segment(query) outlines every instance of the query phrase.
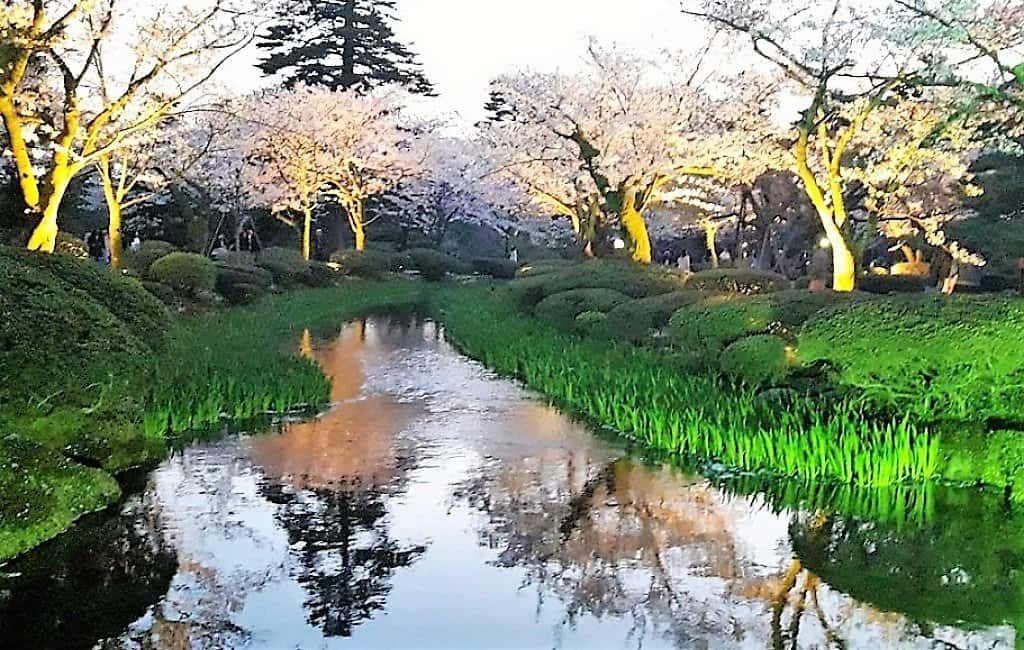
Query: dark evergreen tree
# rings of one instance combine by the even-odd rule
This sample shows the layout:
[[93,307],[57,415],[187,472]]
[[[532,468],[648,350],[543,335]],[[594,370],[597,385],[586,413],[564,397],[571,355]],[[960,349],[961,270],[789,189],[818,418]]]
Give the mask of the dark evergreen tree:
[[500,91],[491,89],[488,100],[485,104],[487,115],[486,122],[498,122],[514,120],[516,116],[514,108],[504,95]]
[[396,38],[392,25],[396,20],[395,0],[294,0],[287,4],[276,22],[261,36],[258,46],[270,53],[258,66],[268,75],[283,74],[285,86],[292,87],[299,83],[336,89],[353,89],[362,93],[385,84],[400,84],[416,94],[433,95],[433,87],[422,71],[415,55]]

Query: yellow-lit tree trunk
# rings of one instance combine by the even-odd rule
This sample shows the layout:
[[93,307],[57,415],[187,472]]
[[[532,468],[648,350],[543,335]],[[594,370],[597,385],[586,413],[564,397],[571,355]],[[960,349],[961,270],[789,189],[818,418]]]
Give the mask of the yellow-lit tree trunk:
[[[839,160],[843,152],[839,146],[832,152],[827,151],[827,139],[822,142],[822,147],[825,152],[825,164],[831,203],[827,199],[808,161],[809,139],[810,135],[808,129],[801,127],[795,153],[798,174],[804,185],[806,193],[815,208],[823,227],[832,251],[833,263],[833,290],[837,292],[853,292],[856,286],[856,264],[852,251],[842,231],[842,226],[846,219],[847,215],[842,188]],[[845,144],[850,141],[844,138]]]
[[649,235],[643,215],[636,207],[636,190],[626,193],[619,216],[620,222],[631,240],[633,248],[633,261],[643,264],[652,264],[652,248]]
[[33,231],[27,245],[28,250],[50,253],[54,252],[59,229],[58,220],[61,204],[69,186],[72,175],[71,171],[62,170],[54,172],[49,190],[43,194],[44,208],[38,222]]
[[311,242],[312,244],[312,230],[313,212],[312,207],[307,206],[303,211],[302,253],[305,260],[310,260],[312,251]]
[[[115,186],[111,175],[110,160],[109,156],[104,156],[98,161],[97,165],[108,211],[108,226],[110,253],[110,267],[118,272],[122,267],[123,251],[122,218],[122,197]],[[126,172],[122,168],[122,176]]]
[[710,257],[713,270],[720,268],[720,261],[717,249],[717,241],[718,227],[709,219],[701,220],[701,225],[705,232],[706,244]]
[[366,247],[367,236],[363,202],[358,199],[350,199],[346,204],[346,211],[348,215],[349,224],[355,239],[355,249],[358,251],[364,251]]

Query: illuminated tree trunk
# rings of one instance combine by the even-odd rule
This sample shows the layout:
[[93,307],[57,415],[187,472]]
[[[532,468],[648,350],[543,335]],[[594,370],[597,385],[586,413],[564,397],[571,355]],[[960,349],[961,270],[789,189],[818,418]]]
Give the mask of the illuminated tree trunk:
[[50,253],[55,252],[56,240],[59,231],[58,218],[61,205],[72,176],[70,172],[65,170],[54,171],[50,192],[45,192],[45,207],[38,223],[34,229],[27,245],[28,250]]
[[346,208],[348,213],[350,226],[354,236],[355,242],[355,249],[358,251],[364,251],[366,247],[366,240],[367,240],[365,227],[364,208],[361,200],[352,200]]
[[840,292],[851,292],[855,290],[856,282],[856,268],[855,259],[846,239],[839,228],[832,219],[823,217],[822,222],[825,227],[826,235],[832,249],[833,267],[833,291]]
[[700,222],[705,232],[706,244],[710,257],[713,269],[718,269],[720,265],[720,261],[717,249],[717,240],[718,228],[711,220],[707,219]]
[[627,192],[620,214],[620,222],[631,240],[633,252],[633,261],[643,264],[652,264],[652,247],[645,221],[640,211],[636,209],[636,202],[635,191]]
[[313,219],[313,212],[312,208],[307,206],[303,211],[302,253],[305,260],[311,260],[312,223]]
[[109,158],[105,157],[98,162],[99,174],[105,197],[108,213],[108,226],[110,253],[110,267],[118,272],[122,267],[123,249],[122,220],[122,206],[121,201],[110,174],[110,163]]

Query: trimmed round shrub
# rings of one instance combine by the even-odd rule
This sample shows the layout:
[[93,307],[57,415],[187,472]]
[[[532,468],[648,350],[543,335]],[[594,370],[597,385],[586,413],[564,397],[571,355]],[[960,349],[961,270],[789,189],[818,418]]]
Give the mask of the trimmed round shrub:
[[591,333],[596,329],[602,327],[608,318],[607,314],[597,311],[587,311],[578,315],[575,320],[575,329],[582,333]]
[[154,262],[180,249],[168,242],[159,240],[148,240],[143,242],[137,250],[126,250],[124,254],[123,267],[128,270],[145,279],[150,279],[148,275],[149,270]]
[[535,316],[561,329],[568,331],[576,331],[576,320],[579,315],[585,312],[596,312],[604,314],[618,306],[629,301],[629,296],[610,289],[579,289],[559,293],[549,296],[539,303],[535,310]]
[[217,292],[223,296],[230,304],[247,304],[265,295],[270,289],[273,283],[273,275],[268,271],[259,267],[248,265],[219,262],[215,264],[217,276],[215,286]]
[[665,327],[674,313],[683,307],[693,304],[703,298],[703,294],[684,290],[636,300],[632,300],[616,307],[608,313],[605,322],[594,330],[595,334],[608,338],[626,341],[633,343],[641,343],[649,340],[654,332]]
[[929,414],[955,419],[1002,418],[1024,422],[1024,345],[1024,300],[999,297],[922,295],[881,298],[859,304],[828,309],[809,319],[799,334],[799,359],[806,364],[826,364],[832,368],[839,383],[859,389],[878,402],[900,406],[923,405]]
[[788,373],[789,367],[787,343],[779,337],[771,335],[759,335],[742,339],[728,346],[723,352],[720,358],[720,367],[723,373],[749,385],[765,385],[780,382]]
[[773,334],[791,341],[796,339],[796,330],[817,312],[835,305],[859,302],[865,299],[861,294],[844,294],[789,290],[768,294],[748,296],[732,294],[712,296],[700,302],[681,309],[672,316],[669,326],[673,340],[683,347],[704,354],[716,354],[733,342],[745,337],[760,334]]
[[688,275],[661,266],[637,264],[631,261],[613,260],[592,260],[548,273],[522,277],[510,283],[509,288],[516,300],[526,308],[530,308],[548,296],[558,293],[578,289],[602,288],[615,290],[634,298],[645,298],[681,290],[687,286]]
[[709,294],[717,293],[751,295],[770,293],[789,289],[791,285],[788,279],[778,274],[750,269],[719,269],[699,272],[691,277],[687,285],[688,289]]
[[257,257],[256,265],[267,270],[272,274],[275,283],[286,287],[293,286],[299,282],[299,278],[308,270],[309,262],[303,258],[302,253],[295,249],[280,247],[269,247],[260,252]]
[[149,276],[152,281],[164,284],[172,288],[177,293],[185,295],[195,295],[201,291],[212,291],[216,286],[217,271],[212,261],[205,257],[196,254],[180,252],[176,252],[163,257],[152,264],[149,271]]
[[357,251],[352,249],[338,252],[331,256],[331,261],[339,265],[341,273],[347,276],[371,279],[376,279],[380,278],[392,270],[393,258],[395,254],[376,250]]
[[407,251],[414,264],[415,269],[419,271],[425,279],[432,281],[441,281],[449,274],[457,274],[466,271],[465,265],[458,259],[437,250],[420,248]]
[[299,276],[299,280],[303,285],[313,288],[325,288],[333,286],[342,274],[324,262],[311,262],[305,272]]
[[857,288],[862,291],[875,294],[912,293],[922,293],[931,283],[928,277],[905,275],[863,275],[857,279]]
[[86,260],[60,254],[51,255],[32,252],[19,248],[2,248],[0,255],[7,255],[19,264],[36,268],[51,274],[68,288],[80,290],[105,307],[136,334],[152,344],[159,345],[170,325],[170,317],[164,305],[145,290],[137,280],[117,276],[108,269]]
[[515,279],[517,271],[517,264],[509,260],[502,258],[477,258],[472,261],[472,268],[476,273],[493,277],[499,279]]

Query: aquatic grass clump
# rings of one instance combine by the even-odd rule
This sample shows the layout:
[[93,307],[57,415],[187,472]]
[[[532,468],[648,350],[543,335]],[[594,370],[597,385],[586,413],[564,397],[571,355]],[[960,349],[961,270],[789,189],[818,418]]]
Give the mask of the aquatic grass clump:
[[295,293],[269,298],[249,307],[204,315],[185,321],[172,331],[166,350],[160,355],[150,378],[144,422],[147,435],[179,433],[212,427],[225,420],[245,420],[271,413],[278,414],[300,409],[317,409],[328,402],[331,384],[316,363],[297,354],[296,343],[303,329],[323,330],[378,309],[390,309],[417,304],[423,300],[424,285],[410,282],[371,283],[355,282],[344,287]]
[[463,351],[502,373],[516,377],[568,408],[654,448],[686,456],[716,459],[728,466],[745,470],[769,470],[778,475],[817,481],[838,481],[862,486],[879,487],[936,479],[940,465],[939,436],[907,419],[880,419],[860,403],[794,397],[773,403],[760,398],[754,390],[738,387],[710,374],[690,374],[685,362],[645,349],[568,336],[517,312],[514,300],[506,294],[481,288],[444,291],[439,302],[449,336]]

